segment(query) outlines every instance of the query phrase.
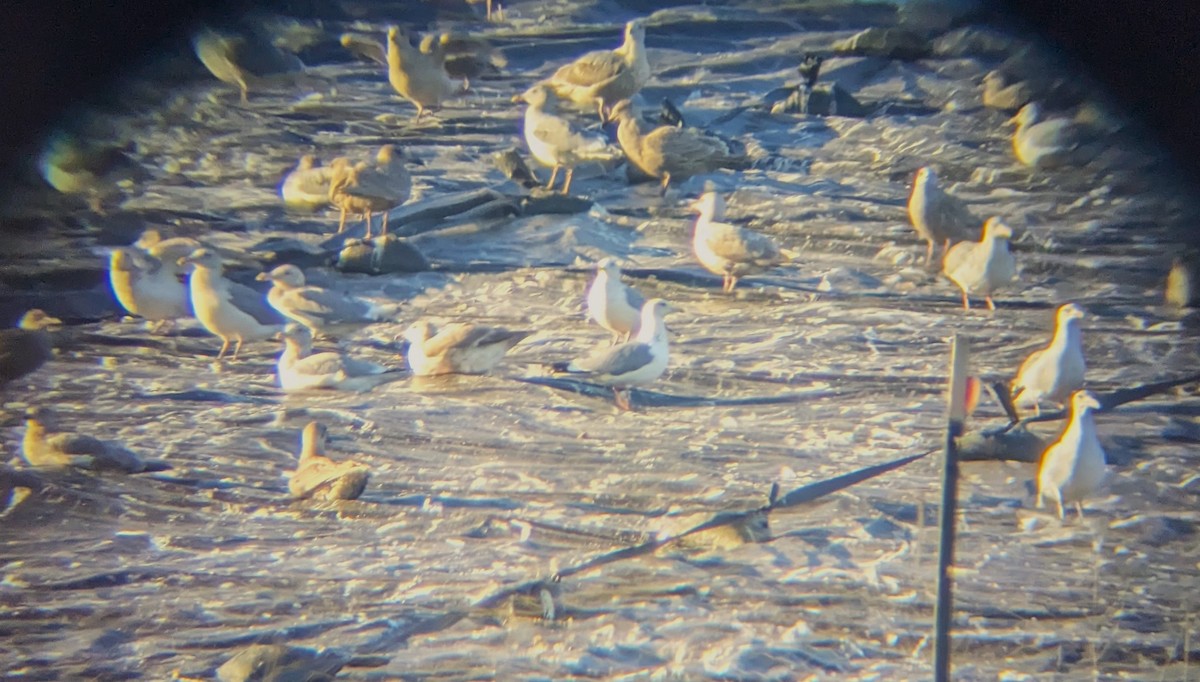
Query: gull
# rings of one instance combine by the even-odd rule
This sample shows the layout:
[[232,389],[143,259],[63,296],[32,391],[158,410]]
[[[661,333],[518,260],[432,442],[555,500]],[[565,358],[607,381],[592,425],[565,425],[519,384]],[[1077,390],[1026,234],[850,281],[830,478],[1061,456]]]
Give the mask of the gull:
[[501,68],[507,65],[507,59],[483,38],[457,31],[453,32],[430,33],[422,38],[419,48],[422,53],[433,56],[451,78],[471,79],[486,74],[499,74]]
[[919,236],[927,242],[926,264],[931,263],[936,244],[944,242],[947,249],[952,242],[971,238],[976,219],[971,214],[963,201],[943,191],[939,185],[937,175],[931,167],[926,166],[918,170],[908,202],[908,212],[912,225]]
[[363,34],[353,33],[343,33],[339,39],[342,46],[357,57],[365,61],[371,61],[383,66],[387,66],[387,52],[385,47],[375,39]]
[[289,478],[289,490],[294,499],[315,499],[328,501],[357,499],[366,487],[370,474],[366,466],[353,462],[334,462],[326,456],[327,428],[314,420],[304,427],[301,437],[301,447],[297,469]]
[[263,295],[244,285],[230,281],[222,275],[223,265],[221,257],[213,251],[203,248],[181,259],[180,264],[190,264],[195,268],[189,279],[190,295],[194,314],[206,330],[222,339],[222,346],[216,360],[222,359],[228,350],[231,339],[236,341],[233,359],[237,357],[244,341],[254,341],[268,338],[280,332],[284,319],[268,305]]
[[590,162],[605,163],[620,157],[620,152],[609,145],[608,140],[603,136],[586,134],[574,129],[569,120],[557,114],[555,104],[548,86],[539,84],[532,87],[519,97],[528,103],[524,118],[524,135],[533,157],[542,164],[554,168],[546,188],[552,190],[560,169],[566,168],[566,176],[562,191],[564,195],[568,194],[576,165]]
[[242,103],[248,102],[248,89],[266,77],[299,72],[304,69],[304,64],[296,57],[275,47],[268,39],[253,35],[240,35],[220,32],[204,27],[197,31],[192,38],[194,52],[203,65],[219,80],[235,85],[240,89]]
[[348,296],[320,287],[306,284],[304,273],[294,265],[280,265],[268,273],[261,273],[255,278],[259,281],[272,281],[272,287],[267,294],[267,302],[282,315],[306,327],[315,335],[326,333],[350,331],[370,323],[388,320],[396,314],[395,306],[384,306]]
[[16,328],[0,330],[0,385],[34,372],[52,357],[53,343],[49,330],[62,324],[61,320],[51,316],[39,309],[31,309],[20,318]]
[[465,323],[452,323],[444,326],[439,330],[429,321],[418,321],[405,330],[403,336],[410,344],[406,357],[408,365],[415,376],[429,376],[453,373],[472,374],[483,374],[493,369],[510,349],[531,333],[523,330],[513,331],[501,328]]
[[1069,397],[1083,386],[1086,368],[1081,336],[1081,321],[1085,314],[1077,304],[1069,303],[1057,308],[1055,330],[1049,346],[1031,353],[1021,365],[1012,384],[1012,398],[1015,405],[1034,405],[1036,414],[1040,415],[1040,401],[1045,400],[1065,405]]
[[982,103],[986,107],[1010,111],[1018,109],[1026,104],[1034,97],[1031,86],[1025,81],[1012,82],[1005,74],[999,71],[993,70],[984,76],[983,81]]
[[645,300],[641,294],[621,281],[621,270],[613,258],[605,258],[597,263],[597,273],[588,291],[586,300],[589,317],[605,329],[613,333],[615,342],[627,342],[632,335],[637,333]]
[[22,458],[31,466],[45,468],[57,468],[78,467],[122,471],[128,473],[135,473],[147,470],[147,465],[138,455],[116,443],[100,440],[89,435],[66,432],[56,432],[57,422],[54,412],[47,407],[34,407],[26,411],[25,420],[26,427],[22,445]]
[[681,128],[685,127],[685,121],[682,114],[669,98],[663,97],[660,108],[659,121],[663,125]]
[[341,210],[338,233],[344,232],[346,213],[355,213],[363,215],[367,225],[365,238],[369,239],[372,234],[372,213],[382,211],[381,232],[386,236],[389,210],[404,203],[411,196],[411,178],[400,160],[396,159],[393,145],[385,145],[378,152],[374,169],[364,161],[352,165],[346,158],[338,158],[331,164],[332,174],[329,189],[329,201]]
[[1058,439],[1044,451],[1039,462],[1037,476],[1037,507],[1041,508],[1047,497],[1056,503],[1059,519],[1065,518],[1064,506],[1073,502],[1081,519],[1083,515],[1082,501],[1095,493],[1103,482],[1107,474],[1106,455],[1097,435],[1092,410],[1101,408],[1100,403],[1092,393],[1085,391],[1076,391],[1071,397],[1071,413],[1068,424]]
[[399,374],[381,365],[357,359],[335,352],[311,353],[312,336],[306,327],[293,322],[286,325],[283,331],[284,349],[277,362],[277,375],[281,388],[286,392],[300,391],[318,388],[329,388],[353,391],[364,391],[397,378]]
[[990,310],[996,310],[992,295],[996,290],[1012,281],[1016,274],[1015,259],[1009,248],[1009,240],[1012,236],[1012,230],[997,217],[991,217],[984,223],[982,241],[959,242],[947,250],[943,258],[943,273],[962,289],[963,309],[970,309],[969,294],[983,295]]
[[417,107],[417,121],[421,120],[427,109],[439,109],[443,102],[459,92],[460,88],[450,79],[443,67],[434,56],[425,54],[410,44],[408,34],[393,26],[387,32],[387,58],[389,82],[398,93]]
[[825,57],[809,52],[804,52],[803,59],[797,68],[802,80],[802,84],[810,90],[814,88],[819,76],[820,70]]
[[47,183],[62,194],[81,195],[93,211],[103,214],[105,202],[118,198],[122,186],[130,182],[148,178],[148,172],[126,153],[132,150],[132,144],[118,146],[110,143],[88,140],[59,130],[49,136],[37,160],[38,170]]
[[158,260],[178,277],[184,277],[190,270],[190,266],[178,264],[179,259],[189,255],[196,250],[205,247],[199,240],[187,237],[164,238],[158,229],[148,227],[130,247],[138,249]]
[[1022,164],[1038,169],[1080,164],[1087,160],[1083,146],[1090,137],[1084,127],[1069,119],[1057,118],[1042,120],[1040,107],[1037,103],[1031,102],[1022,107],[1008,123],[1017,125],[1012,142],[1015,155]]
[[724,276],[723,291],[732,292],[739,278],[749,274],[757,274],[783,262],[787,259],[780,248],[768,237],[735,225],[716,221],[716,215],[723,215],[724,201],[715,191],[707,191],[689,207],[698,213],[693,240],[693,251],[700,264],[712,273]]
[[286,207],[303,211],[314,211],[330,203],[329,188],[332,177],[332,168],[319,166],[316,158],[312,155],[303,155],[293,170],[289,172],[281,184],[279,190],[280,195]]
[[110,256],[109,275],[110,284],[117,300],[130,314],[155,322],[154,331],[158,331],[173,320],[192,316],[187,286],[177,278],[175,267],[167,266],[157,258],[135,248],[115,248]]
[[1169,271],[1164,287],[1164,299],[1167,305],[1182,308],[1197,306],[1200,302],[1200,279],[1197,272],[1197,254],[1192,251],[1185,251],[1181,254],[1176,256]]
[[580,106],[595,106],[602,121],[606,119],[606,110],[619,101],[633,97],[649,81],[651,73],[645,50],[645,25],[643,19],[636,19],[625,24],[624,41],[616,50],[603,50],[588,52],[571,63],[560,68],[542,83],[549,87],[558,97],[569,100]]
[[648,133],[644,132],[627,99],[615,104],[611,117],[619,122],[617,134],[621,146],[631,164],[646,174],[661,180],[661,193],[664,195],[671,180],[683,180],[695,175],[723,168],[743,168],[747,162],[745,156],[734,152],[726,141],[696,129],[661,126]]
[[648,301],[643,305],[638,333],[633,340],[565,363],[556,363],[551,366],[553,371],[583,376],[613,389],[616,404],[620,409],[627,410],[631,408],[628,392],[629,388],[650,383],[661,377],[666,371],[669,359],[668,344],[668,334],[663,317],[670,312],[670,307],[663,299],[655,298]]

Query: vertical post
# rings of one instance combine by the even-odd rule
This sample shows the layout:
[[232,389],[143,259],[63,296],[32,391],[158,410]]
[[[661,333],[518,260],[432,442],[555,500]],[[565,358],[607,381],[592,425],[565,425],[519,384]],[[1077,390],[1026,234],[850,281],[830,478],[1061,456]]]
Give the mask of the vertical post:
[[954,547],[956,531],[957,495],[959,473],[957,449],[955,439],[963,433],[966,413],[969,346],[966,341],[955,334],[951,342],[951,361],[948,396],[948,422],[945,436],[941,503],[940,510],[937,592],[935,611],[934,681],[939,682],[950,682],[950,635],[953,606],[952,579],[950,573],[954,560]]

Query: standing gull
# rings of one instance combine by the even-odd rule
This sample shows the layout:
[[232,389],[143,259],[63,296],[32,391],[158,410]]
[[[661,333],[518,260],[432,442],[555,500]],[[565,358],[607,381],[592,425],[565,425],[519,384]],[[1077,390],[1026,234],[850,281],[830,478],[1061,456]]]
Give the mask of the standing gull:
[[0,385],[34,372],[53,356],[53,344],[49,329],[61,325],[62,321],[47,314],[39,309],[31,309],[21,317],[16,328],[0,330]]
[[134,248],[117,248],[111,253],[109,271],[110,285],[118,301],[130,314],[155,322],[154,331],[158,331],[166,324],[176,319],[191,317],[188,287],[177,278],[175,267],[168,266],[155,257]]
[[969,294],[983,295],[990,310],[996,310],[992,295],[996,290],[1010,283],[1016,275],[1015,259],[1009,248],[1009,240],[1012,236],[1012,230],[997,217],[991,217],[985,222],[981,242],[961,242],[948,249],[943,258],[943,273],[961,289],[964,309],[970,309]]
[[621,146],[631,164],[644,173],[661,180],[661,193],[665,194],[671,179],[684,180],[695,175],[723,168],[743,168],[747,162],[745,156],[735,152],[725,141],[696,129],[661,126],[645,134],[628,100],[623,100],[613,108],[612,117],[619,122],[617,134]]
[[1042,119],[1039,104],[1031,102],[1022,107],[1009,123],[1017,126],[1012,139],[1014,154],[1021,163],[1036,169],[1051,168],[1085,163],[1089,154],[1084,146],[1089,137],[1085,128],[1070,119],[1060,118]]
[[451,80],[438,60],[432,55],[425,54],[410,44],[408,35],[396,27],[390,27],[387,34],[387,61],[389,82],[398,93],[417,107],[417,121],[421,120],[427,109],[438,109],[443,102],[459,92],[460,88]]
[[637,333],[645,300],[641,294],[621,281],[621,270],[613,258],[605,258],[597,263],[597,273],[589,289],[586,300],[589,317],[602,327],[613,333],[615,342],[627,342],[632,335]]
[[190,266],[179,264],[179,259],[189,255],[196,250],[206,246],[199,241],[188,237],[180,237],[164,238],[159,230],[152,228],[147,228],[131,246],[142,251],[156,259],[182,279],[190,270]]
[[383,306],[308,284],[303,273],[296,265],[280,265],[268,273],[260,273],[255,279],[272,282],[272,287],[267,294],[267,302],[282,315],[308,328],[314,335],[351,331],[370,323],[391,319],[396,313],[395,306]]
[[1064,506],[1073,502],[1081,519],[1083,515],[1082,501],[1095,493],[1103,482],[1107,474],[1106,457],[1097,434],[1092,411],[1102,406],[1092,393],[1085,391],[1076,391],[1071,398],[1071,415],[1067,426],[1057,441],[1046,449],[1039,462],[1037,476],[1037,507],[1041,508],[1047,497],[1055,502],[1059,518],[1065,518]]
[[1057,311],[1054,335],[1048,346],[1032,353],[1021,365],[1012,384],[1012,396],[1015,406],[1032,405],[1040,416],[1040,401],[1045,400],[1066,405],[1069,397],[1083,386],[1086,368],[1081,336],[1081,321],[1084,316],[1084,310],[1074,303],[1061,306]]
[[612,388],[617,406],[624,410],[630,409],[628,389],[653,382],[665,373],[669,361],[668,334],[663,318],[671,309],[663,299],[655,298],[646,302],[642,309],[639,331],[633,340],[565,363],[556,363],[551,366],[553,371],[579,375]]
[[311,212],[329,204],[329,188],[332,177],[332,168],[319,166],[314,155],[304,155],[300,159],[296,167],[286,176],[279,189],[280,195],[286,207],[291,209]]
[[264,37],[252,34],[240,35],[216,31],[206,27],[197,31],[192,38],[194,52],[203,65],[219,80],[235,85],[240,89],[242,103],[248,102],[248,92],[251,85],[256,85],[262,78],[301,72],[304,68],[303,63],[295,56],[279,49]]
[[734,225],[717,221],[716,216],[723,213],[723,201],[715,191],[707,191],[690,207],[698,213],[693,240],[693,251],[700,264],[712,273],[723,276],[723,291],[732,292],[740,277],[764,271],[785,261],[785,257],[775,242],[768,237]]
[[558,96],[582,106],[591,106],[596,108],[602,120],[606,120],[606,110],[618,102],[632,97],[648,82],[651,74],[645,47],[645,26],[643,20],[637,19],[626,23],[623,44],[615,50],[600,50],[587,53],[559,69],[543,82]]
[[609,145],[607,139],[602,136],[585,134],[574,129],[569,121],[555,112],[555,103],[548,87],[540,84],[532,87],[520,96],[528,105],[524,118],[524,135],[531,152],[537,161],[554,169],[546,188],[552,189],[561,168],[566,168],[566,175],[562,191],[563,195],[568,194],[576,165],[590,162],[605,163],[620,157],[620,152]]
[[351,461],[336,463],[326,456],[327,427],[313,420],[304,427],[301,437],[301,447],[297,469],[289,478],[289,491],[294,499],[314,499],[328,501],[357,499],[366,487],[370,474],[366,466]]
[[357,359],[335,352],[311,353],[312,336],[306,327],[293,322],[286,325],[283,331],[284,349],[277,362],[277,375],[281,388],[286,392],[300,391],[319,388],[329,388],[353,391],[364,391],[399,377],[399,373],[377,364]]
[[934,170],[926,165],[917,171],[908,203],[908,212],[912,225],[919,236],[927,242],[926,265],[931,262],[936,245],[943,242],[948,250],[952,242],[973,238],[973,227],[978,223],[968,210],[966,204],[959,199],[943,191]]
[[352,165],[346,158],[338,158],[331,164],[332,174],[329,190],[329,201],[341,210],[338,233],[344,232],[346,215],[352,213],[362,215],[366,222],[366,239],[372,236],[372,217],[374,212],[384,212],[381,222],[381,232],[386,235],[388,216],[387,211],[406,202],[411,194],[411,179],[399,160],[395,160],[391,144],[380,149],[374,169],[364,162]]
[[89,435],[66,432],[56,432],[57,421],[52,410],[43,406],[28,409],[25,416],[26,427],[22,445],[22,457],[31,466],[49,468],[81,467],[86,468],[122,471],[128,473],[144,472],[148,467],[138,455],[116,443],[100,440]]
[[230,281],[222,275],[223,263],[219,255],[208,249],[199,249],[179,262],[194,265],[194,270],[189,279],[191,301],[194,314],[206,330],[222,339],[222,347],[216,359],[221,360],[228,350],[231,341],[237,341],[233,356],[237,357],[244,341],[254,341],[268,338],[280,332],[284,319],[268,305],[263,295],[244,285]]
[[413,375],[426,376],[455,373],[470,374],[483,374],[493,369],[510,349],[531,333],[527,331],[511,331],[506,329],[466,323],[452,323],[444,326],[439,330],[429,321],[419,321],[408,328],[402,335],[410,343],[406,358]]

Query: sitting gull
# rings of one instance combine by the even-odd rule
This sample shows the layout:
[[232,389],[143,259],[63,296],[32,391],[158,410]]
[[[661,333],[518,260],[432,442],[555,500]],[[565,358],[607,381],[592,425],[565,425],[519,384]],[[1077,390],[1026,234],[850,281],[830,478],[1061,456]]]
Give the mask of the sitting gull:
[[410,43],[409,35],[393,25],[387,32],[387,61],[389,82],[398,93],[417,107],[417,122],[421,119],[427,110],[440,108],[442,103],[462,90],[451,80],[443,67],[433,55],[424,54]]
[[919,236],[927,242],[926,264],[931,263],[936,244],[945,243],[947,249],[954,242],[973,238],[977,220],[971,214],[963,201],[943,191],[934,170],[926,165],[917,172],[908,203],[908,212],[912,225]]
[[1028,103],[1033,97],[1032,87],[1024,81],[1013,81],[1001,71],[993,70],[984,76],[982,83],[983,87],[982,102],[985,107],[1011,111],[1016,110]]
[[1008,123],[1017,125],[1012,142],[1015,155],[1022,164],[1038,169],[1083,164],[1089,156],[1084,146],[1089,137],[1083,126],[1069,119],[1061,118],[1042,119],[1039,104],[1031,102],[1022,107]]
[[661,193],[665,194],[671,179],[684,180],[695,175],[723,168],[742,168],[747,164],[745,156],[737,153],[723,140],[694,128],[679,128],[671,126],[661,126],[647,133],[643,129],[628,99],[614,105],[612,116],[618,123],[617,135],[621,146],[631,164],[644,173],[661,181]]
[[695,226],[693,241],[693,251],[700,264],[712,273],[724,276],[723,291],[732,292],[739,278],[749,274],[759,273],[785,261],[785,256],[777,245],[768,237],[734,225],[717,221],[716,215],[723,214],[724,201],[716,191],[707,191],[690,207],[699,213]]
[[133,144],[119,146],[107,141],[103,142],[88,140],[61,131],[49,135],[37,160],[38,169],[48,184],[63,194],[81,195],[94,212],[103,213],[105,204],[118,198],[122,187],[133,181],[146,179],[148,175],[144,168],[127,153],[133,149]]
[[329,388],[353,391],[364,391],[399,377],[399,373],[377,364],[357,359],[335,352],[311,353],[312,336],[306,327],[293,322],[286,325],[283,331],[284,349],[277,362],[277,375],[281,388],[286,392],[300,391],[318,388]]
[[298,467],[289,480],[289,491],[295,499],[313,499],[329,501],[357,499],[366,487],[370,474],[366,466],[353,462],[336,463],[326,456],[327,428],[323,425],[314,421],[307,424],[302,431]]
[[559,97],[571,101],[580,106],[595,107],[602,121],[606,119],[606,110],[618,102],[632,97],[649,81],[651,74],[645,47],[645,27],[643,19],[636,19],[625,24],[624,41],[616,50],[599,50],[586,53],[571,63],[560,68],[543,83]]
[[233,356],[236,358],[244,341],[253,341],[269,338],[280,331],[284,319],[268,305],[263,295],[246,286],[226,279],[222,274],[223,262],[218,254],[208,249],[200,249],[179,261],[195,267],[189,279],[190,295],[194,314],[206,330],[222,339],[222,347],[216,359],[221,360],[228,350],[231,340],[237,340]]
[[627,391],[631,387],[650,383],[661,377],[667,369],[669,356],[668,347],[668,334],[663,317],[671,311],[664,299],[655,298],[646,302],[642,309],[639,331],[633,340],[610,348],[600,350],[588,356],[563,363],[556,363],[551,366],[553,371],[579,375],[612,388],[617,406],[625,411],[631,408]]
[[621,270],[613,258],[605,258],[597,263],[597,273],[588,291],[586,300],[589,317],[605,329],[613,333],[615,342],[627,342],[632,335],[637,333],[645,300],[641,294],[621,281]]
[[997,217],[992,217],[985,222],[981,242],[961,242],[948,249],[943,258],[943,273],[962,289],[963,309],[970,309],[969,294],[983,295],[990,310],[996,310],[992,295],[998,289],[1012,281],[1016,274],[1015,258],[1009,249],[1009,240],[1012,236],[1012,230]]
[[290,209],[311,212],[329,204],[329,187],[332,177],[332,168],[319,166],[314,155],[304,155],[300,159],[296,167],[288,174],[280,185],[279,192],[285,206]]
[[1040,401],[1045,400],[1065,405],[1069,397],[1083,386],[1086,367],[1082,344],[1080,327],[1084,312],[1077,304],[1066,304],[1057,309],[1054,335],[1048,346],[1032,353],[1021,365],[1012,384],[1012,396],[1015,406],[1032,405],[1040,416]]
[[410,344],[406,355],[408,364],[414,375],[427,376],[453,373],[472,374],[483,374],[495,367],[509,350],[531,333],[527,331],[511,331],[506,329],[466,323],[453,323],[445,325],[439,330],[429,321],[419,321],[408,328],[402,335]]
[[529,104],[524,115],[524,136],[534,158],[543,165],[554,168],[546,188],[552,190],[560,169],[565,168],[566,173],[562,194],[568,194],[576,165],[592,162],[603,163],[612,161],[620,157],[620,151],[611,147],[604,136],[587,134],[574,129],[570,121],[555,112],[555,102],[547,86],[539,84],[532,87],[519,97]]
[[34,372],[52,357],[53,345],[49,329],[61,325],[62,321],[47,314],[39,309],[31,309],[20,318],[16,328],[0,330],[0,385]]
[[1092,410],[1102,407],[1094,395],[1086,391],[1076,391],[1071,398],[1071,415],[1067,426],[1056,442],[1049,446],[1043,453],[1039,462],[1037,476],[1037,507],[1041,508],[1047,497],[1056,503],[1059,518],[1064,519],[1064,505],[1074,503],[1081,519],[1083,515],[1082,501],[1095,493],[1103,482],[1107,474],[1106,457],[1097,435]]
[[127,473],[136,473],[147,470],[146,463],[136,454],[116,443],[100,440],[89,435],[66,432],[56,432],[57,421],[52,410],[44,407],[34,407],[27,411],[25,417],[26,428],[22,445],[22,457],[30,466],[48,468],[81,467],[85,468],[123,471]]
[[280,265],[268,273],[261,273],[255,278],[260,281],[272,281],[272,287],[267,294],[267,302],[282,315],[308,328],[313,335],[350,331],[370,323],[391,319],[396,314],[396,306],[386,306],[347,296],[334,291],[307,284],[303,273],[296,265]]
[[134,248],[117,248],[111,253],[109,271],[110,284],[117,300],[130,314],[155,322],[154,331],[158,331],[165,325],[176,319],[192,317],[188,289],[177,277],[175,266],[168,266],[155,257]]

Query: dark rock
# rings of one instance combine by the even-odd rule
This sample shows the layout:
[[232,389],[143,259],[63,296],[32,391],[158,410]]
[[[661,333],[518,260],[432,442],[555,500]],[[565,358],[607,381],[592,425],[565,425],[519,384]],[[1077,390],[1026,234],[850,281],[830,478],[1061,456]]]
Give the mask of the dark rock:
[[871,27],[851,37],[834,42],[833,49],[837,53],[884,57],[905,60],[914,60],[929,55],[930,47],[928,42],[915,33],[904,29]]
[[302,680],[333,680],[349,658],[332,650],[319,651],[308,648],[274,644],[256,644],[241,650],[216,670],[216,678],[222,682],[298,682]]
[[521,210],[524,215],[549,214],[570,214],[581,213],[589,211],[594,203],[589,200],[575,196],[565,195],[549,191],[547,192],[535,192],[521,201]]
[[811,90],[803,83],[785,100],[772,106],[771,113],[790,113],[823,116],[828,115],[854,117],[864,117],[873,110],[862,104],[848,92],[834,83],[830,83],[817,86]]
[[1020,47],[1018,41],[1008,34],[988,27],[976,26],[967,26],[949,32],[934,40],[932,44],[933,55],[945,57],[1007,56]]
[[305,269],[309,268],[329,265],[333,260],[330,253],[319,248],[298,240],[279,237],[272,237],[250,247],[249,251],[253,254],[268,268],[283,264],[293,264]]
[[372,275],[428,271],[430,264],[424,255],[407,239],[391,235],[385,235],[368,240],[348,240],[338,256],[335,268],[342,272],[368,274]]

